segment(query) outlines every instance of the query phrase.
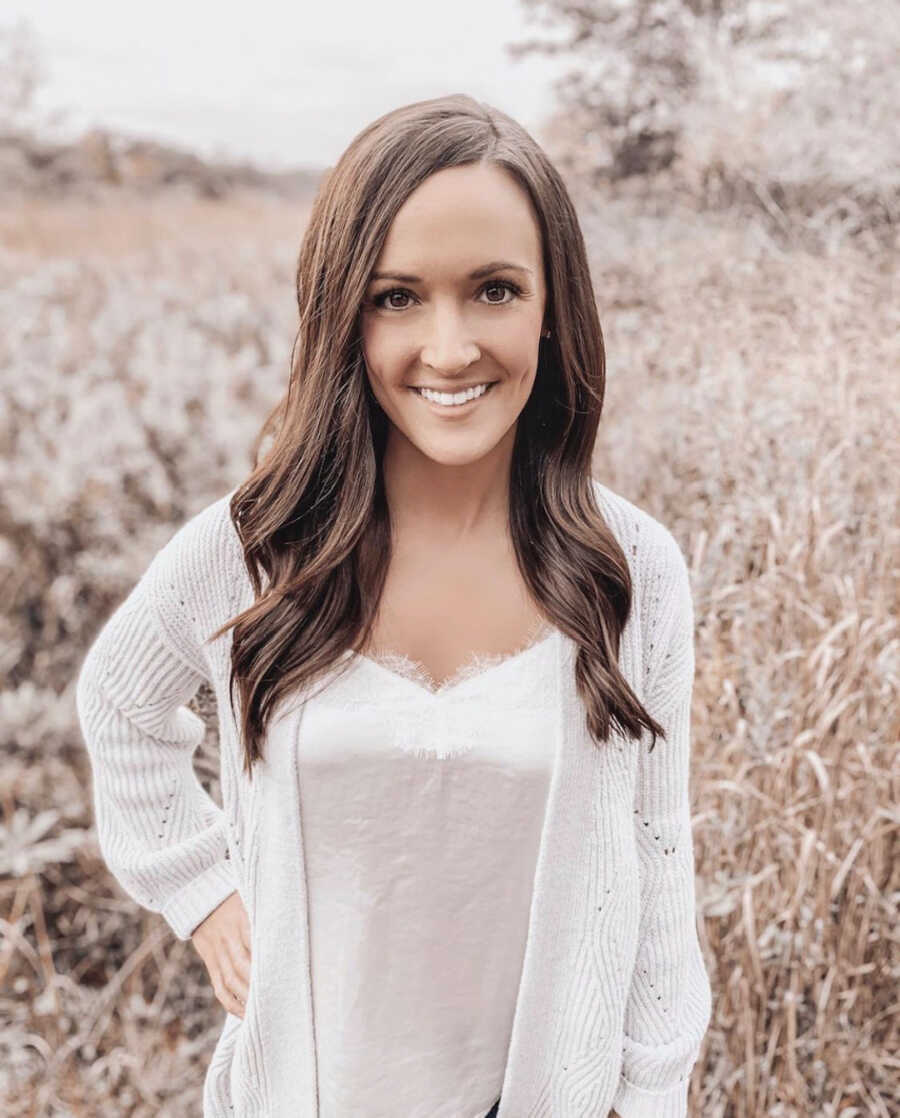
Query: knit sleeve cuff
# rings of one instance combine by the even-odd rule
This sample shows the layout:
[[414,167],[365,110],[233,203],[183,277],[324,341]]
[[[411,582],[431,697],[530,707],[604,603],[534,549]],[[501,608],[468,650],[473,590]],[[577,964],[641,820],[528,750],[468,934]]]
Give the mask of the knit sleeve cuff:
[[230,859],[224,859],[209,867],[172,897],[160,912],[180,940],[188,940],[194,931],[237,887],[233,865]]
[[613,1101],[612,1108],[621,1118],[687,1118],[687,1097],[689,1085],[689,1079],[682,1080],[666,1090],[657,1090],[640,1088],[621,1076],[618,1089]]

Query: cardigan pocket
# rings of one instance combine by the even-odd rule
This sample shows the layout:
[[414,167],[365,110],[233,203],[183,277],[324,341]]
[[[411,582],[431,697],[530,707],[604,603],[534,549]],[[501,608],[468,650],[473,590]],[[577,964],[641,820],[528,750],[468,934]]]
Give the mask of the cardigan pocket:
[[203,1118],[236,1118],[232,1101],[230,1075],[234,1050],[238,1033],[243,1023],[240,1017],[228,1013],[205,1075],[203,1094]]
[[241,867],[246,866],[246,873],[242,873],[239,892],[248,914],[251,944],[249,990],[243,1018],[229,1013],[206,1074],[203,1101],[203,1118],[268,1118],[264,1089],[265,1085],[259,1017],[259,960],[261,952],[257,937],[257,922],[255,916],[255,874],[258,869],[259,847],[254,843]]
[[264,1118],[266,1113],[265,1074],[263,1063],[263,1047],[261,1042],[259,1012],[261,946],[259,942],[256,914],[257,902],[255,884],[259,866],[260,845],[256,842],[244,853],[247,860],[247,883],[246,904],[250,926],[251,951],[249,989],[242,1026],[237,1033],[229,1074],[232,1109],[228,1118]]
[[269,1118],[261,1096],[245,1070],[247,1061],[246,1052],[258,1050],[258,1045],[252,1038],[259,1035],[254,1020],[247,1011],[244,1019],[228,1013],[223,1029],[217,1042],[204,1079],[202,1118]]
[[262,1047],[260,1043],[258,999],[254,996],[259,984],[254,961],[254,953],[251,953],[250,988],[243,1018],[228,1013],[205,1076],[203,1099],[203,1118],[268,1118],[264,1096],[261,1087],[263,1076],[261,1064]]

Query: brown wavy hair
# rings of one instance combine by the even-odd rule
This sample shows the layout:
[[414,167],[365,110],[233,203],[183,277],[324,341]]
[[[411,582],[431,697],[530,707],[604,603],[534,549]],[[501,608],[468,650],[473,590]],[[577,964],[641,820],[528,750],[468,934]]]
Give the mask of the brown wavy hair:
[[[533,390],[518,419],[511,462],[509,508],[511,538],[525,583],[546,616],[579,645],[574,672],[593,739],[606,742],[612,722],[634,739],[646,728],[655,737],[665,732],[641,705],[617,665],[619,640],[631,607],[632,585],[625,555],[597,508],[592,488],[591,459],[605,392],[605,351],[583,238],[573,204],[560,175],[528,132],[509,116],[464,94],[415,102],[385,114],[363,129],[322,179],[300,247],[296,277],[299,319],[287,392],[266,419],[254,443],[252,473],[234,492],[229,505],[255,593],[255,602],[219,629],[210,640],[234,628],[231,656],[231,702],[238,686],[245,772],[251,773],[276,705],[330,668],[344,651],[367,646],[391,557],[391,525],[381,465],[390,422],[370,389],[362,352],[359,315],[369,279],[395,214],[418,185],[439,169],[484,162],[506,169],[528,192],[540,225],[551,338],[542,338]],[[270,434],[274,443],[260,460],[260,445]]]

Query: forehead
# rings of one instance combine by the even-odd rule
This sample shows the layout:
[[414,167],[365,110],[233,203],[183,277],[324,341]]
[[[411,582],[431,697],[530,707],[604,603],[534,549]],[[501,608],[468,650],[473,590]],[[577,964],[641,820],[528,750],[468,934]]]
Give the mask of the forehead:
[[406,199],[393,220],[376,264],[378,271],[393,270],[426,274],[465,273],[490,260],[509,260],[539,269],[541,249],[539,226],[528,193],[509,172],[497,166],[477,164],[442,169],[430,176]]

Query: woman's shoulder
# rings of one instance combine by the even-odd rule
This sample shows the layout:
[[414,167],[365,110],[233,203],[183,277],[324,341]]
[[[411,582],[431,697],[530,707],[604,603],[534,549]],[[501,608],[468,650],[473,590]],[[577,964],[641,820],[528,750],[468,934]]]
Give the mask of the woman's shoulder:
[[230,511],[230,502],[237,489],[233,488],[215,500],[206,504],[180,524],[154,558],[154,565],[163,573],[195,583],[205,581],[208,575],[214,577],[217,572],[232,573],[236,561],[244,553]]
[[199,634],[206,634],[221,625],[230,616],[246,577],[242,545],[230,513],[230,504],[235,488],[204,505],[177,528],[153,558],[142,580],[165,634],[173,644],[186,648],[192,646]]
[[655,694],[678,694],[684,683],[693,677],[693,645],[694,607],[689,568],[681,548],[672,531],[653,515],[593,478],[599,508],[627,558],[634,588],[636,609],[628,623],[639,629],[643,658],[642,674],[644,693],[649,694],[652,686]]
[[683,580],[687,573],[687,565],[680,545],[670,529],[650,513],[597,479],[592,478],[597,504],[607,524],[625,553],[634,579],[638,581],[661,578]]

